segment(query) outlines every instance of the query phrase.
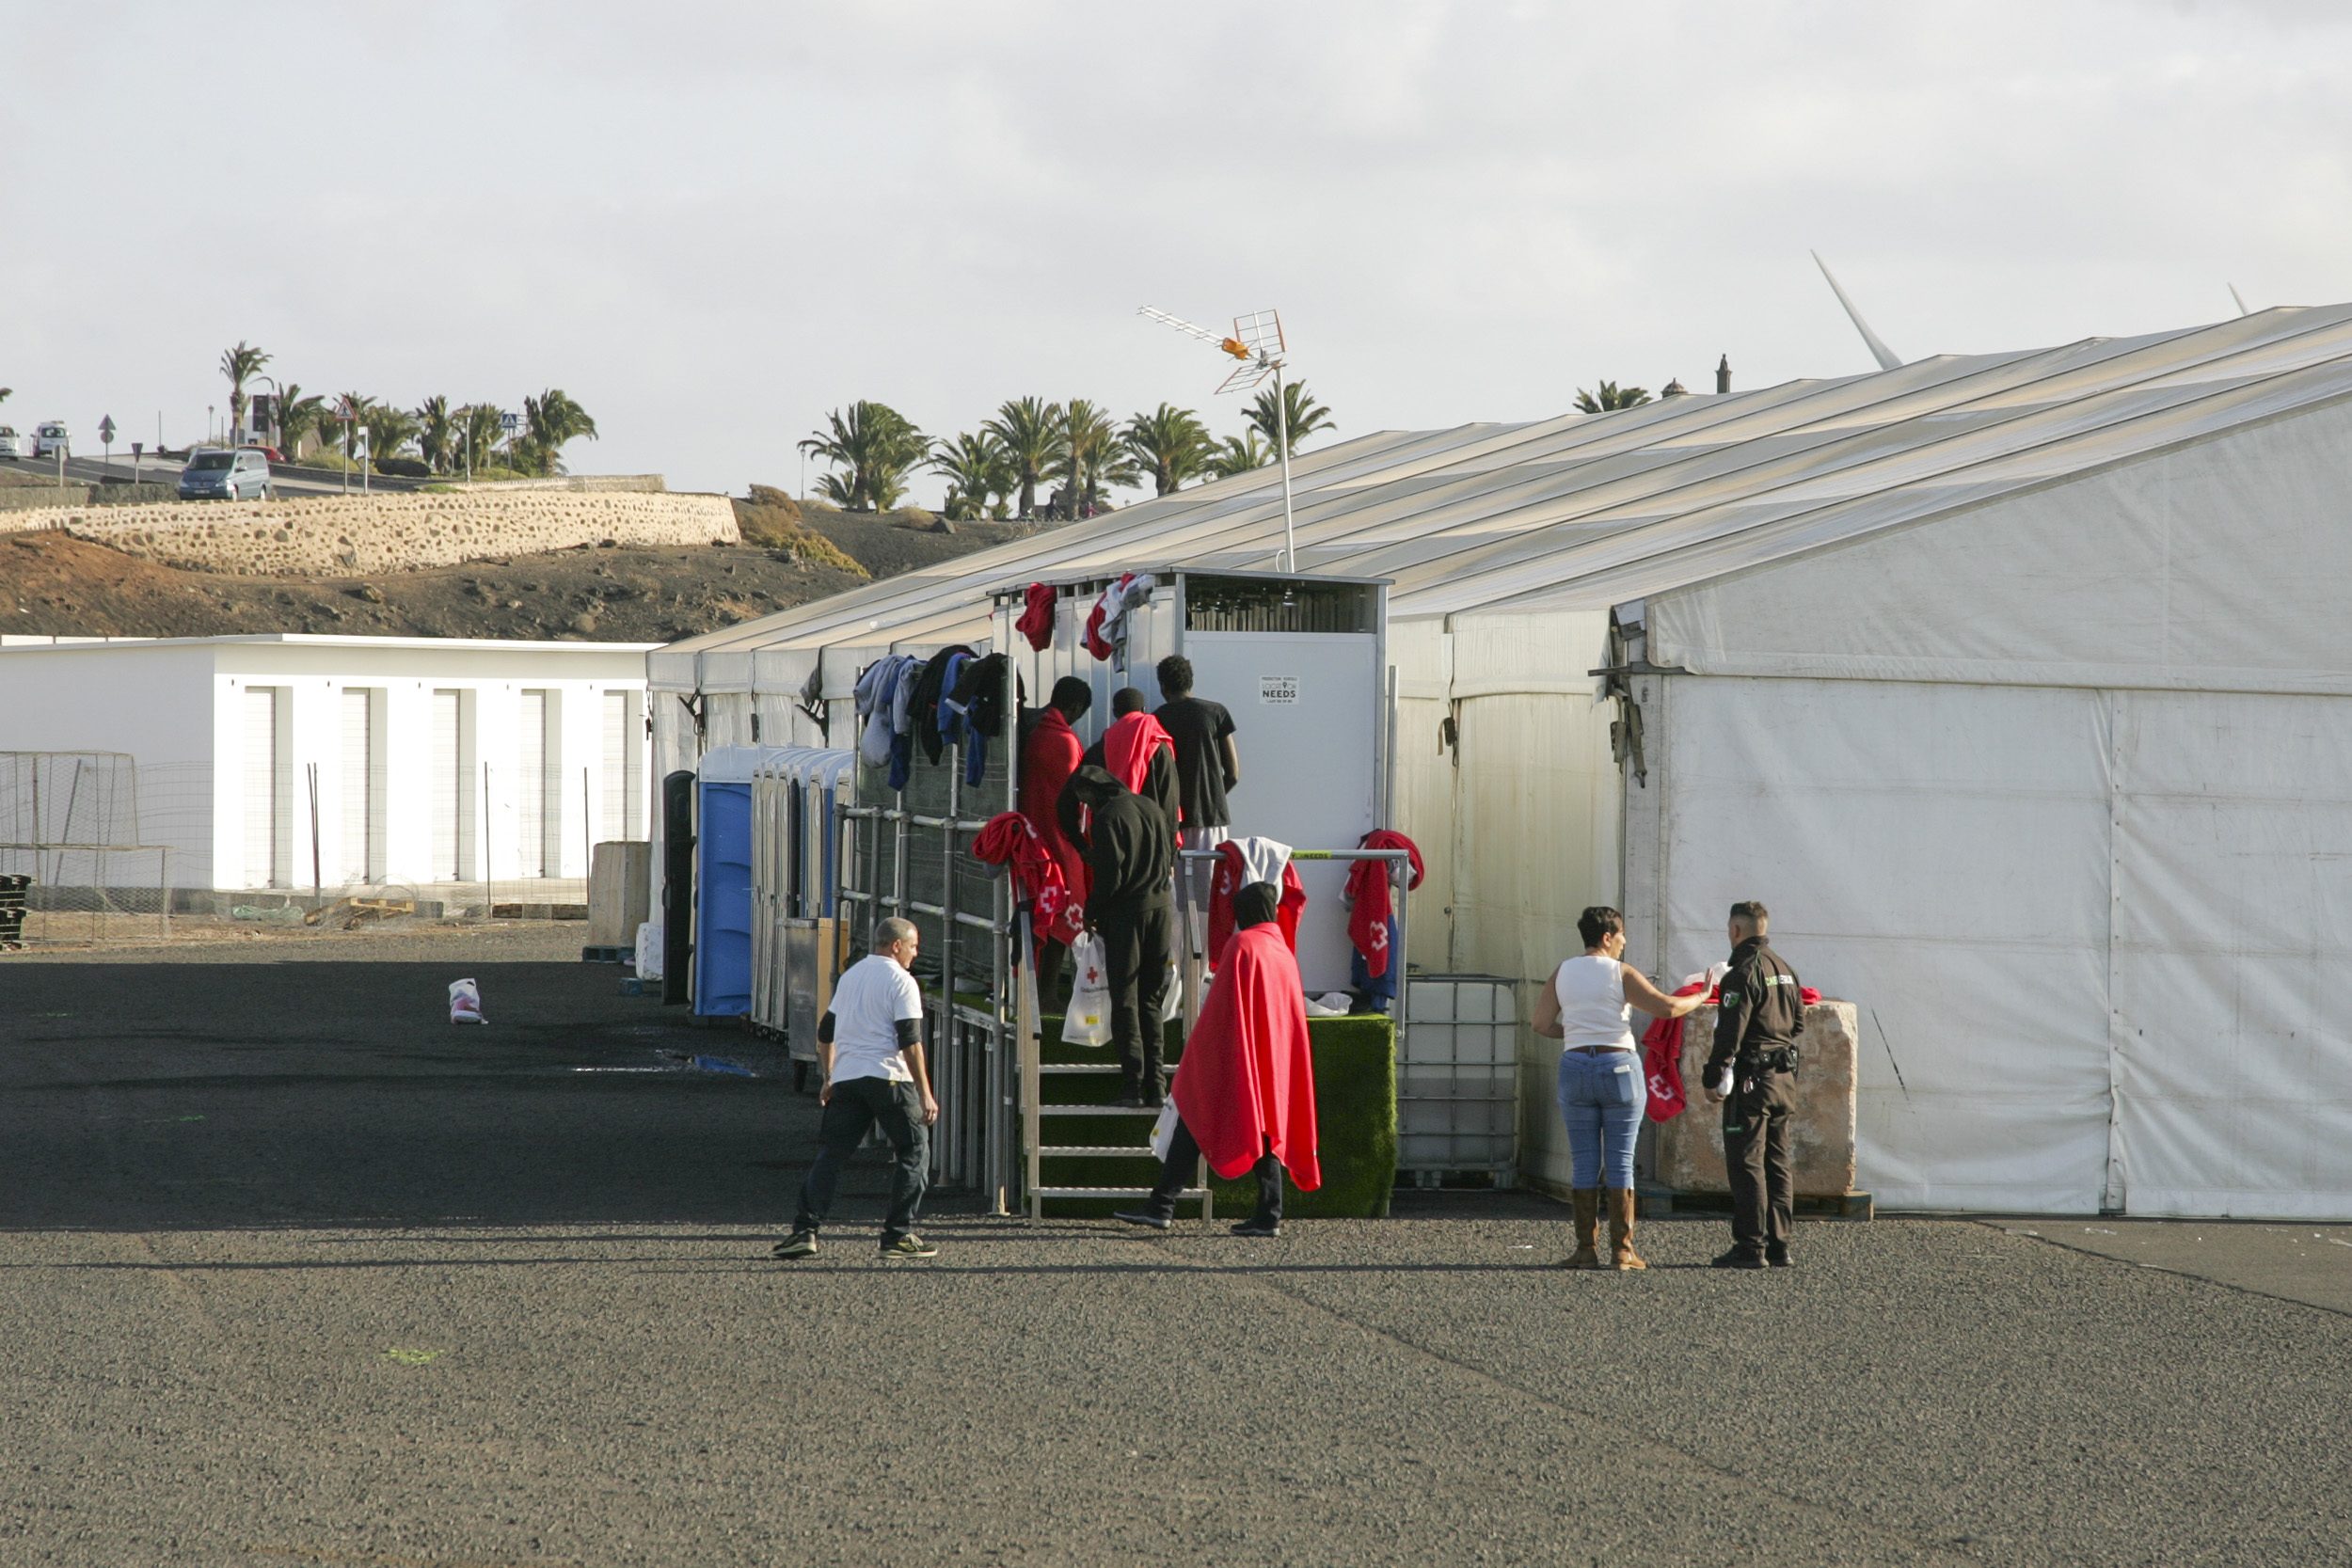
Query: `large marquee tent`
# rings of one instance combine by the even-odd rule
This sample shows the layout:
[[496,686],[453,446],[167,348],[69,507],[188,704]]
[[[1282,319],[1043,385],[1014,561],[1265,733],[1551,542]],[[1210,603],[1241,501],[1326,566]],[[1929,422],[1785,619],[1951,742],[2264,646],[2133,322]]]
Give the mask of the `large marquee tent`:
[[[1430,882],[1412,903],[1416,965],[1537,979],[1577,947],[1574,916],[1594,902],[1626,909],[1632,960],[1671,983],[1723,955],[1724,908],[1742,896],[1772,906],[1775,942],[1809,983],[1861,1007],[1859,1181],[1889,1207],[2352,1218],[2352,1044],[2332,1007],[2352,905],[2352,681],[2344,607],[2352,601],[2352,306],[2273,309],[2217,325],[2026,352],[1938,356],[1878,373],[1668,400],[1605,415],[1359,436],[1297,460],[1299,570],[1391,580],[1388,649],[1398,678],[1395,823],[1423,847]],[[814,692],[841,737],[857,672],[875,656],[987,637],[992,588],[1148,565],[1268,571],[1283,545],[1279,488],[1271,469],[1198,487],[680,643],[648,656],[660,768],[692,767],[700,747],[822,739],[803,703]],[[1524,1069],[1523,1168],[1556,1185],[1566,1169],[1544,1053]]]

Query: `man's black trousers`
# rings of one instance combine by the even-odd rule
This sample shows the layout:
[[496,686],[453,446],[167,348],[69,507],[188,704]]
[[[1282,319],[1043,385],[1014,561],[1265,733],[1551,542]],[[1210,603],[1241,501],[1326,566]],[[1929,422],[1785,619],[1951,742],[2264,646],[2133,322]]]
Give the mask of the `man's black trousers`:
[[[1164,1218],[1171,1217],[1182,1193],[1197,1173],[1200,1151],[1196,1139],[1180,1118],[1176,1123],[1159,1180],[1146,1204],[1146,1210]],[[1252,1224],[1278,1227],[1282,1216],[1285,1181],[1284,1166],[1270,1151],[1258,1160],[1254,1171],[1259,1182],[1259,1195]]]
[[1793,1201],[1793,1167],[1791,1156],[1791,1125],[1796,1108],[1794,1075],[1785,1071],[1762,1071],[1740,1080],[1723,1104],[1724,1144],[1733,1208],[1732,1227],[1735,1248],[1760,1257],[1769,1243],[1786,1245],[1791,1235]]
[[1162,1083],[1163,1031],[1159,1017],[1171,961],[1175,913],[1172,898],[1164,896],[1138,903],[1096,904],[1089,911],[1096,932],[1104,942],[1106,977],[1111,999],[1111,1025],[1127,1087],[1158,1091]]
[[919,1090],[913,1083],[861,1076],[834,1084],[819,1127],[820,1148],[804,1178],[794,1230],[817,1233],[830,1210],[840,1170],[849,1161],[871,1126],[879,1126],[895,1153],[890,1205],[880,1240],[886,1246],[912,1230],[927,1183],[928,1140]]

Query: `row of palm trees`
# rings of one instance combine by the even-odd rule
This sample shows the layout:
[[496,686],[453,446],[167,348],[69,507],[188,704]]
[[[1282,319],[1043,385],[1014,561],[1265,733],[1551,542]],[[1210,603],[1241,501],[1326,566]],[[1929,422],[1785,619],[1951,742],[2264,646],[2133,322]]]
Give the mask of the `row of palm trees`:
[[[412,454],[433,474],[458,474],[495,467],[529,476],[562,473],[561,451],[569,440],[598,436],[594,418],[559,388],[524,399],[520,429],[510,436],[504,427],[508,410],[488,403],[454,404],[437,394],[409,410],[355,390],[330,398],[307,392],[296,383],[278,385],[270,418],[278,448],[292,459],[306,436],[317,432],[323,447],[340,444],[347,463],[357,460],[358,430],[366,430],[368,451],[374,461]],[[230,382],[232,427],[243,429],[251,400],[246,387],[273,356],[242,341],[222,355],[221,372]]]
[[1101,405],[1082,398],[1060,404],[1030,396],[1007,402],[977,430],[947,438],[930,437],[887,404],[863,400],[827,414],[827,426],[799,444],[802,451],[834,466],[816,488],[831,503],[854,511],[884,511],[898,506],[918,469],[936,471],[947,481],[944,515],[952,519],[1090,515],[1105,508],[1109,489],[1151,486],[1165,497],[1193,480],[1232,477],[1273,462],[1285,411],[1291,451],[1317,432],[1336,429],[1327,406],[1315,401],[1304,383],[1288,383],[1279,404],[1273,388],[1263,389],[1247,412],[1248,428],[1241,436],[1213,437],[1195,412],[1163,403],[1152,413],[1136,413],[1121,426]]

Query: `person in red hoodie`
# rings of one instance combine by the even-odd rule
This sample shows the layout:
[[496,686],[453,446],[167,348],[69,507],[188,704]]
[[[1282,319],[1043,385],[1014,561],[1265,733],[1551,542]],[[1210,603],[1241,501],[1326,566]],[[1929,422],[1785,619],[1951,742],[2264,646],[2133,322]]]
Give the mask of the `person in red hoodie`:
[[[1073,726],[1091,708],[1090,686],[1078,676],[1063,676],[1056,683],[1046,706],[1031,712],[1023,727],[1018,810],[1036,831],[1050,856],[1060,868],[1070,896],[1082,905],[1089,890],[1083,850],[1062,828],[1058,805],[1065,785],[1080,765],[1084,748]],[[1037,967],[1040,996],[1048,1006],[1068,947],[1040,936]]]
[[[1170,824],[1182,823],[1181,789],[1173,740],[1147,709],[1146,698],[1138,689],[1122,687],[1112,698],[1113,721],[1099,740],[1085,751],[1081,765],[1104,768],[1133,792],[1152,801]],[[1074,805],[1065,809],[1063,826],[1066,836],[1078,837]]]
[[1269,1238],[1280,1235],[1285,1174],[1303,1192],[1320,1187],[1312,1061],[1300,973],[1275,920],[1279,891],[1271,883],[1252,883],[1233,896],[1238,931],[1232,940],[1190,1037],[1170,1091],[1179,1116],[1157,1185],[1140,1209],[1117,1212],[1120,1221],[1157,1229],[1170,1227],[1176,1203],[1203,1156],[1213,1172],[1228,1180],[1254,1168],[1260,1189],[1253,1217],[1232,1227],[1238,1237]]

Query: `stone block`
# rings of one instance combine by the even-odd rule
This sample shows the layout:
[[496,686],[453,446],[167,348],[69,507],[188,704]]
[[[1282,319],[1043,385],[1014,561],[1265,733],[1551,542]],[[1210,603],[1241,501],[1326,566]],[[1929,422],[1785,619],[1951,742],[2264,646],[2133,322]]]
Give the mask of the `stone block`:
[[[1852,1191],[1855,1175],[1857,1009],[1852,1003],[1826,1000],[1807,1007],[1799,1041],[1798,1108],[1792,1137],[1796,1194],[1802,1197],[1837,1196]],[[1657,1180],[1680,1192],[1728,1193],[1719,1108],[1705,1098],[1702,1072],[1714,1035],[1716,1009],[1710,1006],[1698,1008],[1686,1018],[1681,1069],[1690,1107],[1681,1115],[1656,1126]]]
[[588,898],[591,945],[634,948],[637,927],[650,918],[651,844],[644,841],[612,841],[593,845]]

